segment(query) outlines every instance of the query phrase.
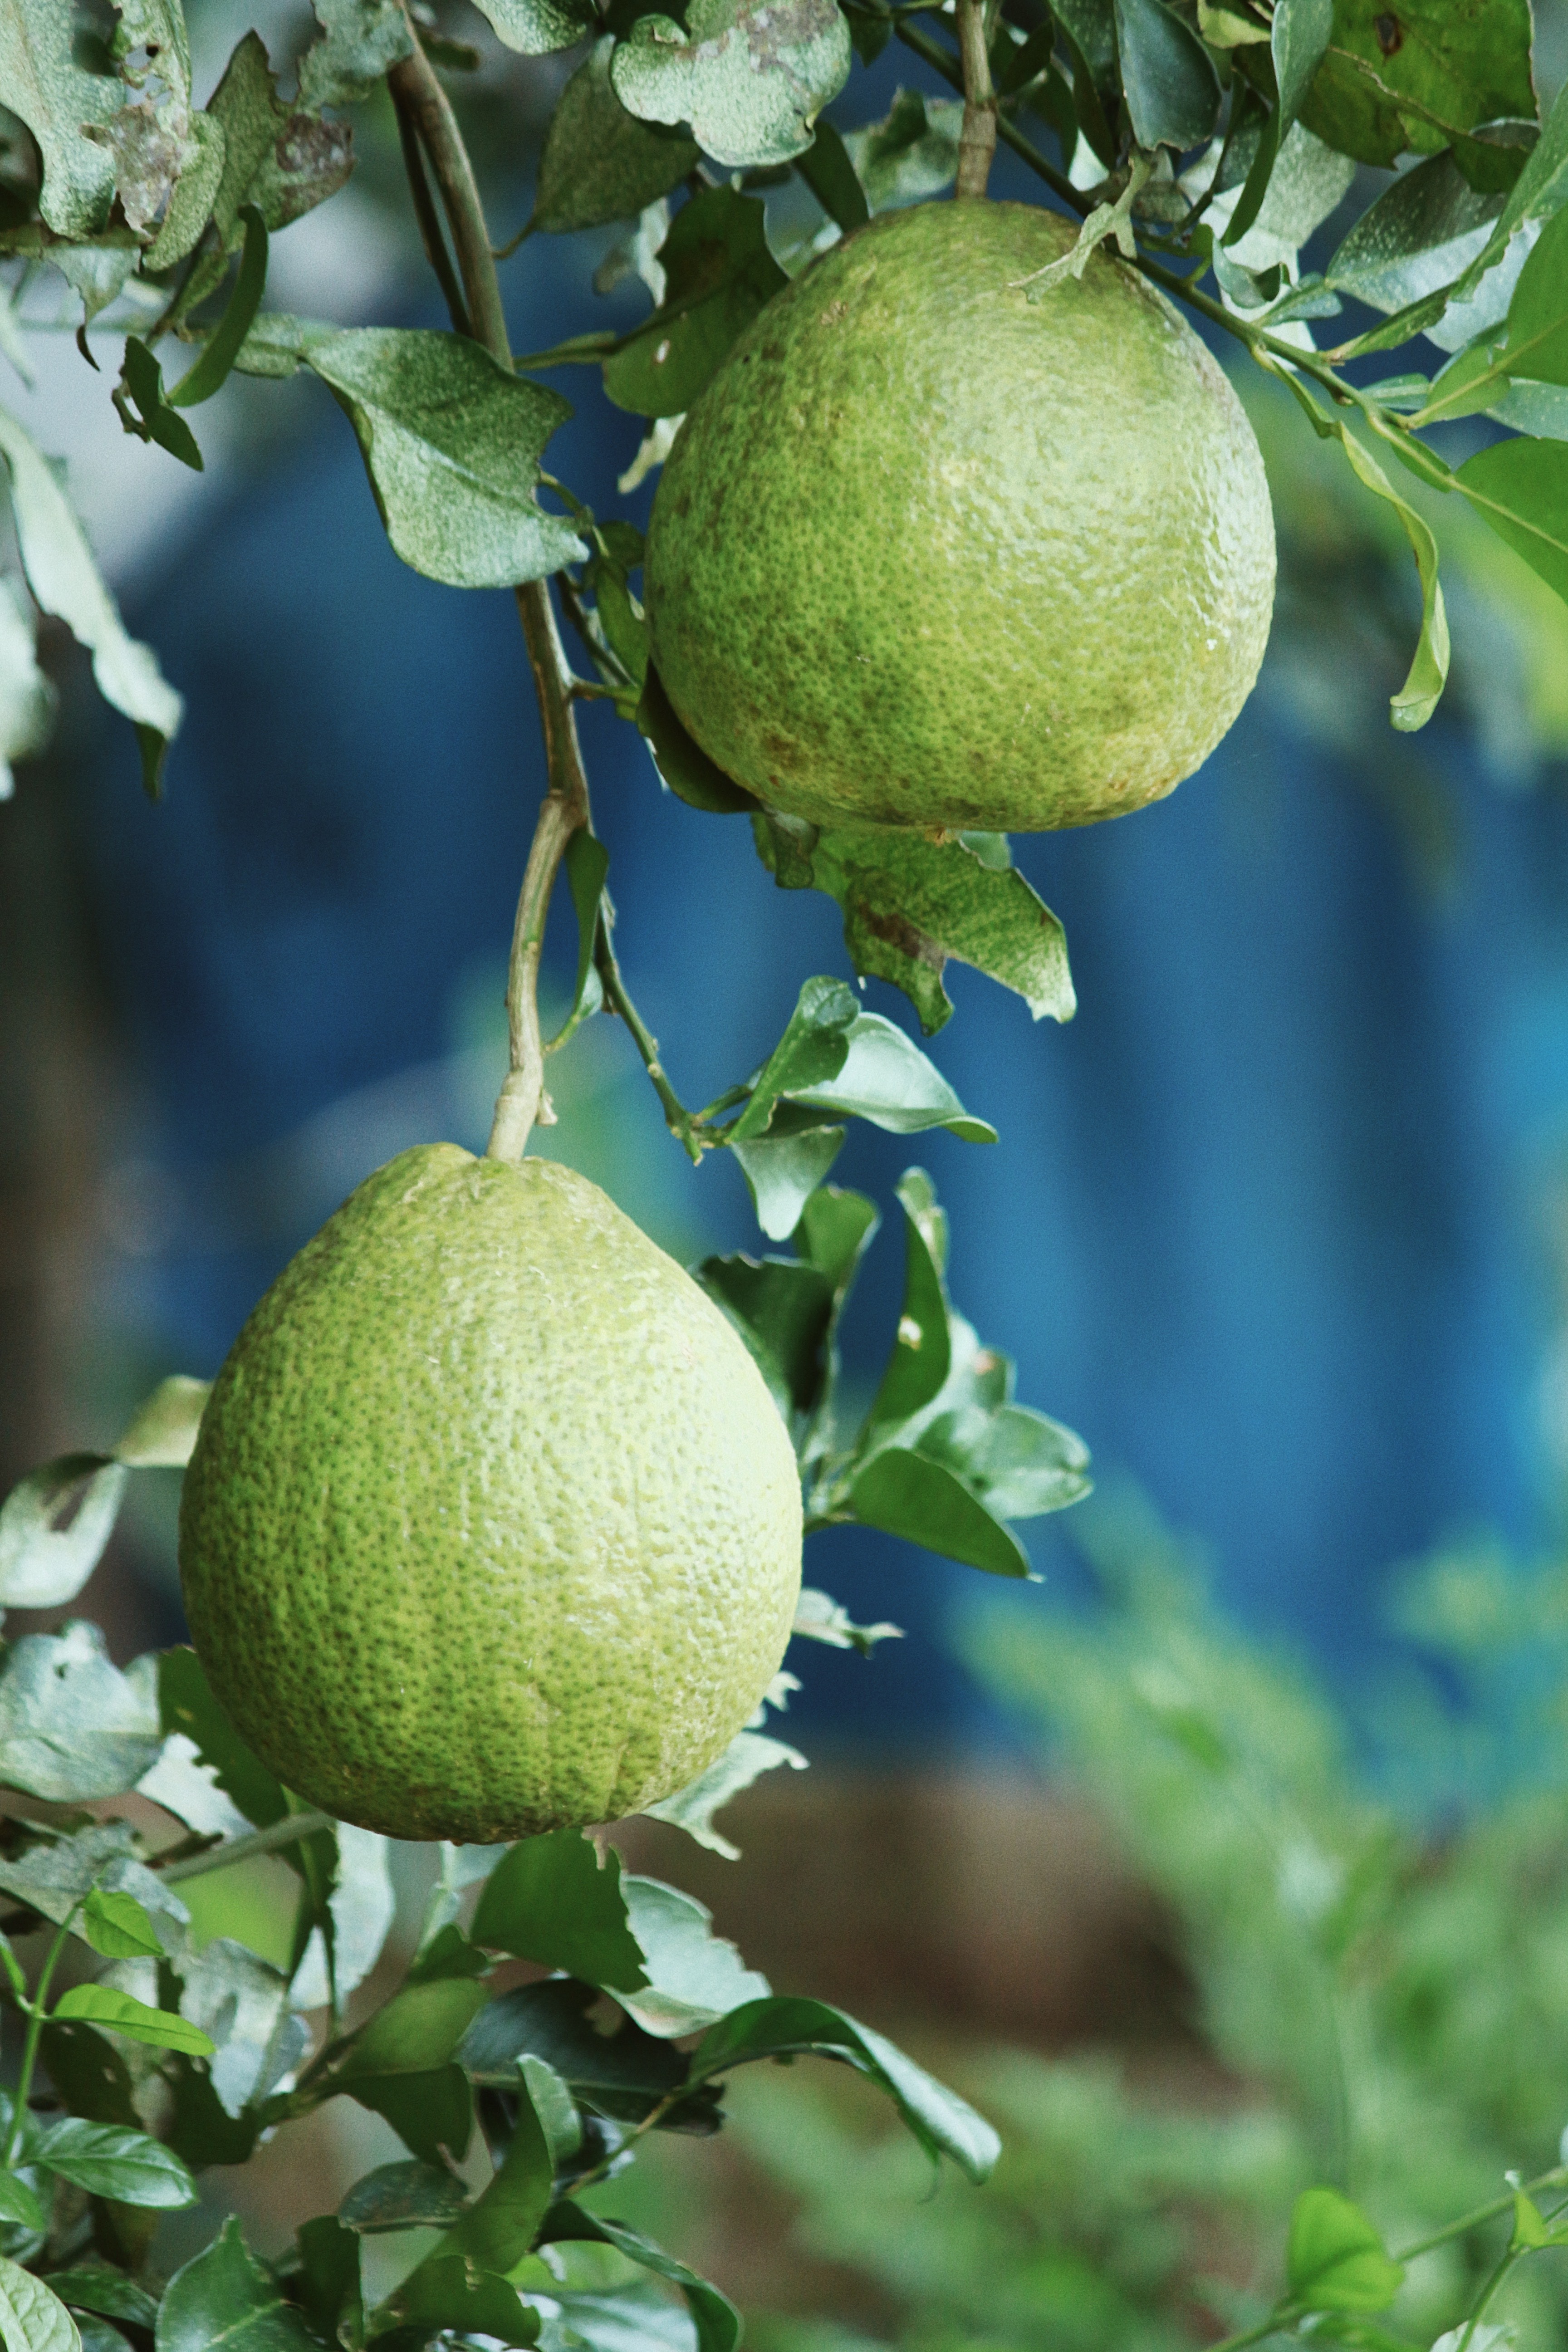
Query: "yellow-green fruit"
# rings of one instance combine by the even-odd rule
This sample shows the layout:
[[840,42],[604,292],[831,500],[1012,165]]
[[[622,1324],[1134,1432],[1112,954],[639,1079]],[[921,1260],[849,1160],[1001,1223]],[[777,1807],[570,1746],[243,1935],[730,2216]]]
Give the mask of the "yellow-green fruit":
[[1105,250],[1043,293],[1026,282],[1071,247],[1078,226],[1037,206],[964,201],[884,215],[825,254],[763,310],[692,408],[664,471],[651,518],[645,570],[655,667],[676,712],[710,759],[766,803],[813,821],[1021,831],[1082,824],[1142,806],[1194,772],[1236,719],[1259,668],[1270,622],[1275,562],[1271,511],[1256,438],[1221,370],[1162,294]]
[[721,1752],[761,1700],[784,1653],[799,1591],[803,1517],[793,1448],[759,1372],[733,1328],[700,1288],[584,1178],[543,1160],[504,1165],[443,1144],[408,1150],[368,1179],[284,1271],[248,1319],[215,1386],[186,1477],[180,1525],[180,1564],[191,1633],[216,1696],[242,1734],[291,1790],[342,1819],[401,1837],[483,1843],[625,1816],[684,1787]]

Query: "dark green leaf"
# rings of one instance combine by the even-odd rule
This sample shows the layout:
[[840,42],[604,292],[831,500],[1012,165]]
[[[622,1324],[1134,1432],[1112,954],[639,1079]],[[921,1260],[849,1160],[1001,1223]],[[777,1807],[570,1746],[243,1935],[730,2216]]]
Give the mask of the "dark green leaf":
[[685,28],[667,16],[641,16],[611,61],[611,81],[623,104],[641,119],[672,125],[689,123],[694,139],[717,162],[731,168],[787,162],[809,146],[818,111],[841,89],[850,69],[851,44],[847,24],[836,0],[795,0],[787,12],[768,5],[768,0],[689,0]]
[[1431,396],[1415,421],[1419,425],[1489,409],[1505,391],[1508,380],[1516,377],[1568,385],[1568,212],[1557,214],[1543,229],[1522,268],[1510,300],[1503,338],[1490,329],[1446,367],[1432,387]]
[[296,2233],[300,2263],[294,2283],[297,2298],[326,2343],[332,2347],[362,2346],[364,2333],[364,2311],[359,2242],[353,2231],[334,2216],[324,2215],[304,2223]]
[[1108,99],[1115,95],[1119,67],[1117,28],[1112,0],[1060,0],[1052,9],[1068,39],[1078,50],[1100,94]]
[[758,805],[752,796],[731,780],[692,740],[675,713],[651,661],[647,667],[636,724],[647,742],[661,780],[668,788],[689,804],[713,814],[756,813]]
[[102,1986],[84,1985],[68,1989],[56,2005],[52,2015],[62,2021],[78,2020],[102,2026],[125,2038],[152,2047],[201,2056],[213,2056],[216,2045],[205,2032],[179,2015],[150,2006],[127,1994]]
[[552,119],[540,163],[532,217],[532,227],[549,232],[568,231],[632,217],[680,183],[696,165],[700,152],[693,141],[662,126],[646,123],[626,110],[610,84],[609,65],[615,44],[609,37],[599,40],[565,86]]
[[929,1177],[916,1168],[900,1178],[897,1192],[905,1215],[906,1260],[903,1298],[895,1343],[866,1423],[869,1433],[891,1430],[933,1402],[947,1380],[952,1360],[949,1316],[943,1280],[947,1244],[945,1216],[938,1206]]
[[1164,143],[1181,152],[1211,136],[1218,115],[1221,93],[1217,75],[1201,39],[1164,0],[1113,0],[1123,89],[1136,140],[1146,150]]
[[443,2330],[486,2336],[510,2347],[526,2347],[537,2342],[540,2327],[539,2313],[522,2304],[515,2289],[503,2278],[458,2256],[423,2262],[391,2300],[389,2310],[402,2324],[395,2332],[380,2338],[393,2352],[427,2343],[432,2331]]
[[215,395],[230,373],[259,309],[267,277],[268,243],[266,225],[259,208],[247,203],[239,215],[244,226],[244,246],[236,284],[221,318],[195,364],[166,395],[170,405],[176,408],[198,404]]
[[100,694],[135,725],[141,750],[144,789],[156,798],[164,752],[183,717],[182,698],[163,681],[152,650],[126,635],[116,605],[99,572],[80,526],[50,465],[19,424],[0,411],[0,452],[9,470],[12,510],[21,558],[30,589],[41,610],[63,621],[93,658],[93,676]]
[[595,1846],[576,1830],[567,1829],[523,1841],[509,1849],[485,1884],[472,1927],[475,1942],[596,1983],[632,1989],[645,1983],[642,1952],[628,1924],[618,1855],[611,1849],[601,1869]]
[[1310,2311],[1376,2312],[1388,2306],[1404,2279],[1404,2267],[1390,2258],[1378,2233],[1356,2206],[1332,2189],[1314,2187],[1299,2196],[1292,2212],[1287,2258],[1288,2286],[1291,2299]]
[[868,1197],[843,1188],[828,1187],[815,1195],[805,1207],[796,1235],[796,1249],[826,1276],[838,1297],[844,1296],[861,1258],[880,1223],[879,1212]]
[[889,1446],[872,1456],[855,1475],[848,1499],[858,1522],[908,1539],[974,1568],[1003,1575],[1026,1578],[1031,1573],[1027,1557],[1011,1533],[952,1469],[922,1454]]
[[54,1802],[74,1802],[119,1795],[130,1790],[155,1760],[162,1746],[152,1659],[140,1660],[125,1674],[111,1664],[99,1627],[79,1620],[57,1635],[29,1635],[13,1645],[0,1671],[0,1779],[6,1785]]
[[[49,1462],[16,1484],[0,1506],[0,1608],[47,1609],[73,1601],[93,1570],[112,1531],[123,1496],[127,1475],[124,1466],[98,1454],[71,1454]],[[65,1528],[56,1524],[74,1505],[74,1515]]]
[[475,2080],[509,2089],[515,2085],[520,2058],[534,2054],[550,2063],[581,2101],[612,2117],[636,2123],[686,2079],[686,2060],[668,2042],[650,2035],[627,2017],[614,2032],[601,2032],[588,2019],[599,1998],[597,1989],[567,1978],[518,1988],[498,1998],[477,2018],[461,2048],[460,2060]]
[[574,1022],[584,1008],[594,1009],[591,989],[595,981],[594,954],[600,917],[600,908],[610,857],[605,845],[584,825],[574,830],[565,855],[567,878],[576,919],[578,936],[578,962],[567,1022]]
[[262,2127],[259,2109],[248,2105],[234,2116],[226,2111],[215,2088],[209,2071],[176,2055],[161,2069],[173,2088],[173,2116],[168,2129],[168,2143],[194,2171],[200,2172],[212,2166],[235,2166],[246,2163],[253,2154]]
[[89,1893],[80,1914],[78,1933],[101,1956],[112,1958],[138,1957],[162,1958],[163,1947],[142,1905],[128,1894],[94,1888]]
[[844,144],[872,213],[940,194],[955,178],[963,107],[961,100],[929,98],[918,91],[896,89],[888,115],[880,121],[847,134]]
[[67,2309],[43,2281],[0,2255],[0,2338],[8,2352],[82,2352],[79,2332]]
[[803,983],[795,1011],[778,1045],[752,1081],[752,1097],[733,1129],[734,1139],[743,1140],[765,1132],[778,1097],[827,1082],[842,1069],[848,1054],[850,1034],[860,1015],[857,995],[845,982],[818,976]]
[[795,166],[826,212],[847,234],[870,218],[868,198],[842,138],[830,123],[818,121],[811,146],[795,158]]
[[1333,0],[1276,0],[1271,28],[1271,53],[1278,99],[1260,136],[1256,155],[1224,239],[1227,246],[1237,243],[1258,216],[1285,138],[1295,121],[1324,57],[1332,30]]
[[752,1194],[760,1228],[769,1239],[783,1240],[793,1233],[811,1195],[823,1183],[847,1138],[844,1126],[810,1124],[791,1134],[781,1118],[768,1135],[731,1146],[733,1157],[741,1167]]
[[[36,2156],[51,2171],[94,2195],[144,2208],[174,2210],[195,2203],[198,2194],[186,2166],[163,2144],[144,2134],[68,2117],[48,2126],[38,2137]],[[156,2046],[182,2046],[164,2042]]]
[[994,2130],[962,2099],[923,2072],[887,2040],[822,2001],[777,1996],[737,2009],[708,2031],[692,2056],[693,2081],[718,2075],[737,2063],[799,2053],[817,2053],[844,2058],[892,2098],[906,2126],[932,2158],[946,2153],[977,2183],[988,2177],[1001,2148]]
[[941,976],[949,958],[970,963],[1022,995],[1035,1016],[1068,1020],[1076,1009],[1062,926],[1015,868],[998,870],[956,839],[941,844],[891,828],[823,831],[768,814],[753,820],[757,852],[783,888],[815,887],[837,899],[844,910],[846,943],[857,971],[898,985],[913,1004],[927,1035],[940,1029],[952,1012]]
[[341,2084],[357,2103],[383,2117],[416,2158],[432,2166],[459,2165],[466,2155],[472,2131],[472,2099],[467,2077],[459,2064],[453,2063],[422,2072],[356,2073]]
[[610,399],[623,408],[649,416],[677,415],[689,408],[738,338],[786,280],[765,243],[763,204],[727,185],[701,191],[678,211],[658,257],[666,272],[665,300],[633,339],[604,362],[604,382]]
[[[1528,0],[1401,0],[1391,9],[1380,0],[1335,0],[1331,43],[1300,111],[1307,127],[1335,149],[1364,163],[1389,165],[1406,151],[1431,153],[1479,125],[1536,114],[1530,63],[1531,30]],[[1477,144],[1470,141],[1460,154],[1461,169]]]
[[552,433],[571,414],[570,405],[552,391],[507,371],[469,338],[428,330],[353,329],[309,347],[307,363],[331,388],[353,423],[392,546],[407,564],[447,585],[500,588],[539,578],[588,553],[573,528],[537,504],[540,457]]
[[157,2300],[149,2291],[121,2271],[102,2263],[95,2263],[48,2274],[45,2282],[70,2308],[123,2320],[150,2330],[157,2319]]
[[834,1286],[814,1265],[771,1256],[759,1262],[743,1255],[708,1258],[696,1270],[696,1278],[725,1312],[747,1345],[786,1422],[792,1412],[809,1413],[819,1401],[826,1377],[825,1347],[834,1304]]
[[[205,470],[200,448],[189,425],[168,406],[159,362],[141,339],[132,335],[126,341],[122,374],[123,394],[118,396],[121,413],[128,430],[139,431],[141,437],[159,446],[195,471]],[[128,394],[141,424],[128,415],[123,401]]]
[[301,2317],[285,2301],[275,2282],[246,2247],[238,2222],[231,2217],[223,2223],[218,2238],[175,2273],[163,2294],[156,2326],[156,2352],[213,2352],[220,2345],[226,2352],[311,2352],[312,2340]]
[[414,43],[409,22],[399,0],[313,0],[313,8],[323,33],[306,51],[300,63],[300,90],[302,102],[310,108],[341,107],[366,97],[390,68],[410,56]]
[[1564,599],[1568,602],[1568,446],[1560,441],[1516,438],[1500,441],[1477,453],[1459,467],[1456,479],[1458,487],[1496,531]]
[[63,2104],[73,2112],[97,2121],[135,2129],[138,2124],[130,2074],[122,2056],[100,2033],[85,2023],[64,2023],[45,2026],[39,2049],[43,2063]]
[[346,122],[329,122],[313,110],[297,110],[278,98],[266,48],[256,31],[248,31],[234,51],[206,110],[221,127],[224,138],[224,168],[212,211],[218,248],[208,269],[193,280],[183,299],[185,310],[214,290],[221,281],[226,255],[239,240],[242,208],[254,203],[269,231],[277,231],[335,193],[348,178],[353,163],[352,134]]
[[289,1809],[287,1794],[270,1771],[240,1739],[217,1705],[194,1649],[179,1646],[162,1652],[158,1663],[160,1716],[163,1731],[182,1734],[192,1742],[201,1761],[211,1769],[217,1785],[247,1820],[260,1828],[281,1821]]
[[[420,2270],[450,2262],[501,2275],[513,2269],[530,2249],[550,2200],[553,2168],[551,2148],[521,2072],[513,2079],[517,2115],[504,2159],[479,2198],[458,2215]],[[416,2271],[412,2283],[416,2284],[421,2272]]]
[[978,1493],[987,1510],[998,1518],[1012,1520],[1055,1511],[1083,1498],[1089,1491],[1088,1451],[1075,1433],[1035,1411],[1008,1402],[996,1411],[973,1407],[940,1414],[922,1428],[918,1441],[921,1454],[945,1465]]
[[[339,2219],[349,2230],[368,2235],[419,2227],[446,2228],[467,2203],[468,2192],[462,2180],[447,2169],[415,2160],[384,2164],[364,2177],[351,2189],[339,2208]],[[515,2064],[501,2078],[509,2089],[516,2080]]]
[[699,2352],[736,2352],[741,2334],[741,2316],[720,2291],[643,2235],[623,2224],[589,2212],[568,2200],[550,2208],[542,2234],[542,2243],[587,2240],[605,2243],[681,2290],[696,2326]]
[[475,0],[478,5],[505,46],[524,56],[540,56],[570,47],[596,29],[598,19],[591,0]]

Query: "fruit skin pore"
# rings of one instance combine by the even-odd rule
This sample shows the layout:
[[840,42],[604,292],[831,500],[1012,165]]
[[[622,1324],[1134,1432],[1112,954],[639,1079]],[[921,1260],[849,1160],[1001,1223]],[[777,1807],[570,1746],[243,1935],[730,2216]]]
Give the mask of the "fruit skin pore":
[[815,822],[1023,831],[1080,824],[1143,806],[1197,769],[1237,717],[1260,667],[1271,616],[1275,559],[1271,509],[1257,441],[1224,373],[1163,295],[1105,250],[1034,300],[1019,283],[1071,247],[1078,225],[1037,206],[973,201],[886,213],[828,250],[763,310],[692,408],[665,467],[650,520],[645,575],[655,668],[686,730],[728,774],[773,807]]
[[284,1271],[248,1319],[213,1389],[185,1482],[180,1525],[181,1575],[193,1638],[216,1696],[243,1736],[293,1791],[342,1819],[403,1838],[487,1843],[622,1817],[685,1787],[726,1747],[760,1702],[784,1653],[799,1592],[803,1517],[795,1453],[760,1374],[736,1332],[701,1289],[586,1179],[545,1160],[504,1165],[441,1143],[408,1150],[367,1179]]

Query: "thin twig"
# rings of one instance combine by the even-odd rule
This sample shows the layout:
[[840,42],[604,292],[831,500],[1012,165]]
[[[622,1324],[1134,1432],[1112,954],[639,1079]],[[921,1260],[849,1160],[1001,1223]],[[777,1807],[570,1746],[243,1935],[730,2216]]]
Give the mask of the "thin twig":
[[595,961],[607,1004],[619,1013],[631,1034],[665,1112],[667,1125],[687,1150],[694,1163],[700,1161],[705,1144],[697,1132],[697,1119],[675,1093],[658,1058],[658,1045],[626,989],[610,939],[608,922],[601,919],[595,938]]
[[954,195],[958,198],[984,198],[996,145],[998,113],[988,54],[986,0],[956,0],[964,99]]
[[275,1823],[216,1845],[205,1852],[174,1863],[158,1873],[163,1884],[174,1884],[224,1869],[302,1841],[333,1826],[332,1816],[314,1810],[289,1814]]
[[[510,962],[507,998],[510,1066],[498,1101],[487,1157],[520,1161],[535,1119],[549,1115],[543,1094],[543,1055],[537,1004],[537,984],[546,918],[553,884],[572,833],[589,822],[588,790],[574,713],[574,680],[564,653],[546,582],[520,584],[515,592],[542,719],[548,777],[520,895]],[[498,363],[510,371],[512,362],[494,257],[472,166],[447,96],[422,48],[411,17],[412,53],[388,77],[399,114],[411,121],[439,191],[461,279],[466,316],[452,309],[454,326],[482,343]]]
[[457,332],[472,336],[472,327],[445,239],[425,168],[416,124],[408,104],[400,101],[399,90],[389,76],[405,171],[425,254],[439,283]]

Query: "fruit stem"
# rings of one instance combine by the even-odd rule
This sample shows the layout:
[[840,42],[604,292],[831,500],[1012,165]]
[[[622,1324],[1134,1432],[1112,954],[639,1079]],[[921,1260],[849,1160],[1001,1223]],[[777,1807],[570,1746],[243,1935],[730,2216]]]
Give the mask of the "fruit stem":
[[[496,1106],[487,1157],[521,1161],[534,1123],[554,1118],[543,1089],[543,1048],[538,1012],[537,988],[546,919],[555,877],[573,832],[590,822],[588,786],[576,730],[573,677],[561,639],[546,581],[521,583],[515,593],[541,715],[548,777],[521,887],[506,988],[510,1066]],[[472,166],[449,100],[408,17],[412,51],[387,76],[402,133],[415,208],[457,332],[472,336],[507,370],[513,366],[495,260]],[[437,184],[455,254],[462,292],[436,257],[429,232],[446,260],[426,186],[421,206],[421,153]]]
[[984,198],[997,141],[997,109],[989,60],[987,32],[989,11],[985,0],[956,0],[964,100],[954,194],[956,198]]

